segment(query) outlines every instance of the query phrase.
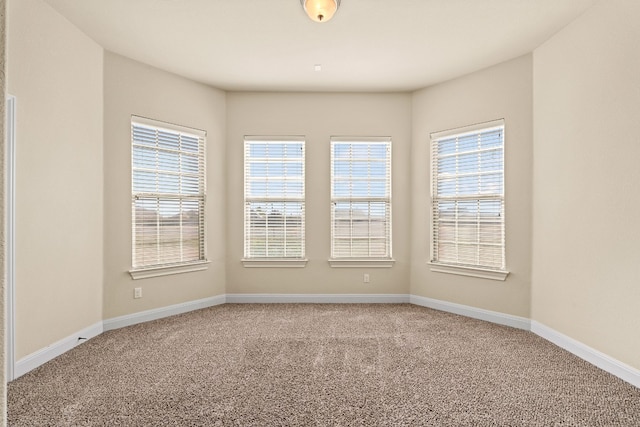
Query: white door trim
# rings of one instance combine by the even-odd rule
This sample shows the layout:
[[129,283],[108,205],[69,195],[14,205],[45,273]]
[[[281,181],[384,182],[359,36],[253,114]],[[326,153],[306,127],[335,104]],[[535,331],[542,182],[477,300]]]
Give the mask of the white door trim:
[[8,383],[15,378],[15,260],[15,161],[16,127],[16,97],[8,94],[6,102],[6,130],[5,153],[5,184],[6,198],[5,202],[6,216],[6,235],[5,257],[6,261],[5,302],[5,378]]

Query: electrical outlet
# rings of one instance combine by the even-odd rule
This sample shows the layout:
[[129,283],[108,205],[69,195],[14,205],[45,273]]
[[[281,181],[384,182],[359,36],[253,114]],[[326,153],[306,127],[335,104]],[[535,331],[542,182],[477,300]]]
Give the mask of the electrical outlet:
[[142,288],[140,287],[136,287],[138,288],[134,288],[134,297],[135,299],[140,298],[142,298]]
[[367,273],[365,273],[363,277],[363,282],[366,283],[370,283],[370,275]]

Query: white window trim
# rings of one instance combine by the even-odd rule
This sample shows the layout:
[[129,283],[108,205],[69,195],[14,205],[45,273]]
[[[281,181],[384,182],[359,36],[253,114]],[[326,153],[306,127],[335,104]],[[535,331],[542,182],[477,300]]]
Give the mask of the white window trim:
[[[247,142],[283,141],[284,142],[302,142],[304,147],[303,164],[303,196],[301,200],[305,207],[305,211],[303,221],[304,226],[303,245],[303,254],[306,254],[306,137],[303,135],[292,135],[278,136],[270,135],[266,136],[250,135],[244,135],[243,151]],[[252,258],[242,257],[241,262],[245,268],[304,268],[308,261],[305,255],[300,258],[282,258],[268,257]],[[246,174],[246,158],[243,158],[243,178]],[[245,222],[245,214],[243,211],[243,228],[246,226]],[[243,197],[245,203],[243,209],[246,207],[246,192]],[[246,243],[246,236],[243,235],[243,247]],[[243,188],[246,188],[246,183],[243,183]],[[243,252],[246,252],[246,248],[243,248]],[[295,199],[287,199],[293,201]]]
[[[169,275],[207,270],[210,262],[207,258],[207,248],[206,193],[206,141],[204,147],[204,189],[204,209],[203,213],[204,217],[203,224],[203,243],[204,259],[196,261],[192,261],[181,263],[161,265],[155,265],[146,267],[132,268],[128,271],[133,280],[149,278]],[[154,127],[160,129],[165,129],[170,131],[197,135],[206,139],[207,133],[205,130],[197,129],[135,115],[131,115],[131,126],[134,123]],[[132,257],[135,243],[132,238]],[[132,159],[132,170],[133,168],[133,157]],[[132,223],[132,228],[136,225]]]
[[363,267],[378,268],[389,268],[393,267],[395,263],[395,259],[391,258],[366,258],[364,259],[360,258],[330,258],[328,261],[331,267],[338,268],[359,268]]
[[307,259],[289,258],[243,258],[241,261],[244,267],[249,268],[301,268],[305,267],[308,261]]
[[200,271],[208,269],[209,260],[205,260],[192,263],[153,267],[129,270],[129,273],[134,280],[144,279],[149,278],[183,273]]
[[[359,268],[363,267],[380,268],[391,268],[396,263],[392,256],[393,237],[392,216],[392,169],[389,172],[389,194],[388,198],[389,208],[389,232],[388,239],[389,257],[379,258],[380,257],[361,258],[339,257],[329,257],[328,262],[331,267],[338,268]],[[333,145],[334,142],[341,143],[389,143],[389,167],[392,168],[392,138],[389,136],[332,136],[329,142]],[[333,164],[331,159],[331,192],[333,194],[333,185],[334,181],[333,172]],[[331,225],[331,238],[330,244],[333,248],[333,225]],[[334,204],[334,198],[332,194],[331,203]]]
[[[506,269],[489,269],[472,266],[465,266],[435,262],[434,260],[433,215],[433,211],[430,207],[430,228],[429,232],[430,238],[430,260],[426,262],[430,266],[430,271],[434,272],[495,280],[501,281],[505,281],[510,272]],[[450,129],[431,133],[429,143],[430,168],[434,163],[432,146],[433,140],[445,138],[454,135],[463,136],[467,134],[475,133],[481,130],[489,130],[492,128],[502,127],[504,132],[506,133],[505,119],[498,119],[496,120],[479,123],[458,128]],[[433,206],[434,194],[433,171],[431,171],[430,186],[430,205]],[[506,256],[507,244],[506,237],[504,242],[505,260],[506,265]],[[503,186],[506,181],[504,165],[503,163]],[[506,207],[506,198],[503,193],[503,201]],[[506,149],[503,141],[503,157]]]
[[481,278],[501,281],[505,281],[510,271],[502,270],[492,270],[473,267],[457,266],[432,262],[431,261],[427,263],[431,266],[430,271],[434,272],[458,275]]

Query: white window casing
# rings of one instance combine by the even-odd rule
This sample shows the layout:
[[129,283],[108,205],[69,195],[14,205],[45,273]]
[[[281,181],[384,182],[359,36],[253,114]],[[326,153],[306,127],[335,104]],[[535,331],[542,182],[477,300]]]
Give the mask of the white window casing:
[[206,131],[194,129],[137,116],[131,117],[132,156],[132,268],[129,273],[135,279],[206,269],[206,228],[205,213],[206,191],[206,170],[205,161]]
[[392,230],[391,167],[391,137],[331,137],[331,254],[329,262],[332,267],[392,267],[394,262],[392,258]]
[[501,280],[505,280],[508,273],[506,269],[505,242],[504,156],[504,119],[431,134],[431,260],[431,271]]
[[306,263],[305,252],[305,138],[301,136],[245,136],[244,141],[244,257],[242,261],[245,267],[304,267]]

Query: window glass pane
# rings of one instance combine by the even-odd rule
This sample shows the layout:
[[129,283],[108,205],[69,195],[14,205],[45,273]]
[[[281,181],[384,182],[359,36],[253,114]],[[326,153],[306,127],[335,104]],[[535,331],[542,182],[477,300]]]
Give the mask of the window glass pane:
[[503,147],[503,132],[500,128],[499,130],[493,130],[495,131],[484,132],[480,134],[480,148],[484,148]]
[[456,209],[457,203],[454,201],[435,201],[435,207],[438,212],[439,217],[447,220],[447,218],[451,219],[455,219],[457,214]]
[[379,178],[377,179],[383,178],[385,177],[387,172],[386,167],[386,163],[382,161],[377,161],[373,162],[369,162],[369,176],[373,178]]
[[353,144],[352,143],[350,152],[352,158],[361,159],[365,159],[369,157],[369,151],[370,147],[369,145],[361,144]]
[[337,181],[333,183],[334,192],[334,196],[337,197],[349,197],[351,193],[351,183],[348,181]]
[[503,167],[502,150],[493,150],[480,153],[480,165],[479,169],[481,172],[492,171],[501,171]]
[[200,190],[200,184],[198,176],[185,176],[187,175],[181,177],[180,184],[180,190],[182,194],[188,194],[197,195]]
[[157,143],[160,148],[171,149],[179,149],[179,141],[180,137],[179,133],[170,132],[163,130],[158,130],[157,137]]
[[160,150],[157,152],[158,164],[158,169],[164,171],[170,171],[175,172],[179,171],[180,163],[180,156],[178,152],[168,152]]
[[289,158],[302,158],[303,156],[303,144],[299,142],[290,142],[286,144],[285,145],[285,149],[286,157]]
[[141,126],[136,126],[132,132],[132,139],[135,144],[145,145],[155,147],[157,144],[156,131],[153,129]]
[[369,182],[367,181],[357,181],[353,180],[355,181],[351,181],[351,188],[352,190],[350,196],[355,197],[365,197],[370,195],[369,188]]
[[479,203],[479,215],[484,219],[490,219],[499,220],[501,215],[502,206],[502,202],[498,200],[480,200]]
[[455,138],[451,138],[440,140],[437,143],[438,152],[438,156],[441,156],[455,153],[457,145],[456,143],[457,139]]
[[180,165],[182,172],[187,173],[191,173],[195,174],[198,173],[199,165],[199,160],[197,156],[182,154],[180,158]]
[[334,162],[334,176],[337,177],[349,177],[352,175],[351,162],[347,160],[339,160]]
[[253,161],[255,162],[250,162],[248,166],[249,170],[249,176],[252,178],[267,177],[269,172],[269,164],[266,162],[257,162]]
[[167,194],[170,193],[180,193],[180,181],[179,176],[162,173],[157,173],[156,176],[157,182],[158,192]]
[[355,239],[350,241],[350,254],[347,256],[354,257],[369,257],[369,242],[365,239]]
[[384,181],[371,181],[369,184],[369,195],[373,197],[386,197],[387,189],[387,183]]
[[156,168],[157,162],[156,150],[155,149],[142,146],[133,146],[133,166],[137,168],[142,168],[151,169]]
[[479,148],[478,139],[478,134],[472,134],[470,135],[465,135],[458,138],[456,152],[461,153],[469,151],[477,150]]
[[198,153],[199,149],[198,138],[183,134],[182,133],[181,145],[180,150],[189,153]]
[[369,252],[370,250],[369,256],[374,257],[386,257],[386,241],[383,237],[382,239],[371,239],[369,246]]
[[284,164],[284,176],[291,177],[297,177],[302,178],[303,176],[303,166],[302,162],[289,162]]
[[369,157],[371,159],[381,159],[383,160],[387,158],[388,145],[386,143],[384,144],[373,144],[369,146],[369,152],[370,150]]
[[498,194],[498,195],[503,193],[503,177],[502,173],[497,173],[495,174],[483,175],[480,180],[479,187],[479,193],[484,194]]
[[158,189],[156,178],[157,174],[153,172],[142,171],[133,169],[133,189],[134,193],[148,193],[157,192],[157,187]]
[[471,153],[463,155],[457,157],[457,173],[460,174],[473,173],[478,171],[479,153]]

